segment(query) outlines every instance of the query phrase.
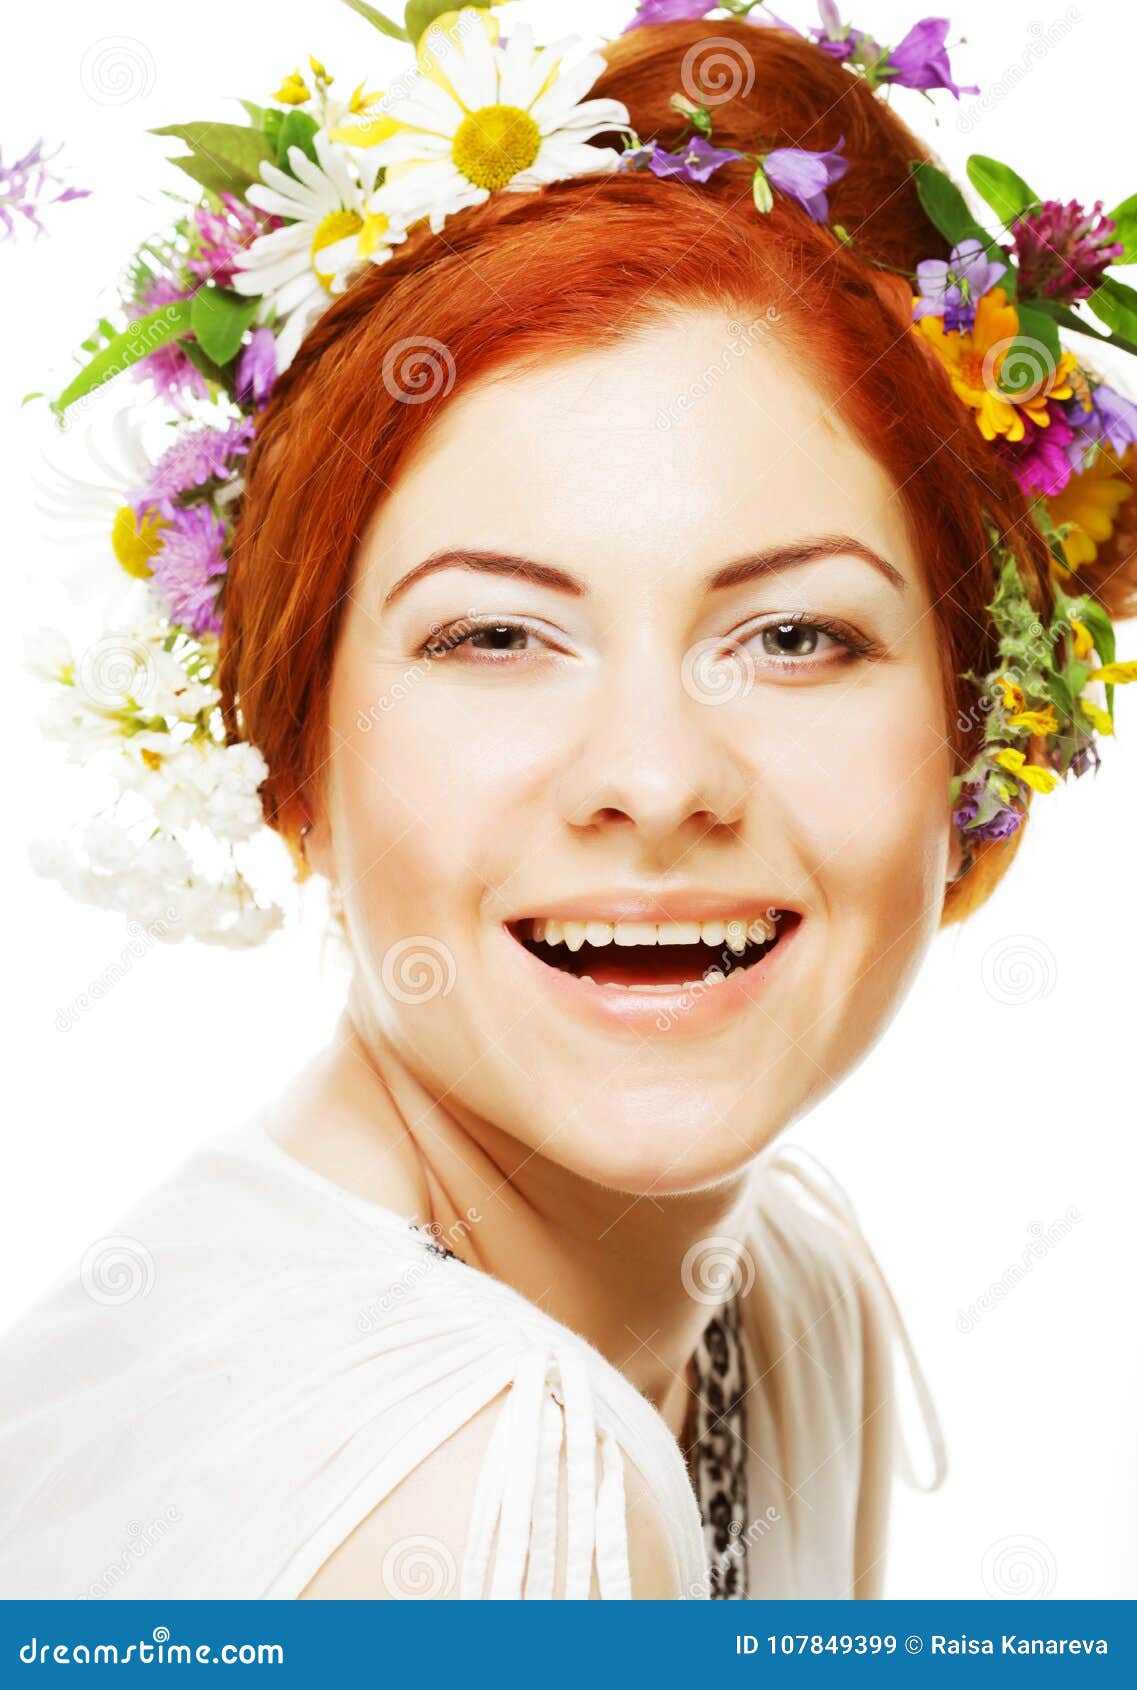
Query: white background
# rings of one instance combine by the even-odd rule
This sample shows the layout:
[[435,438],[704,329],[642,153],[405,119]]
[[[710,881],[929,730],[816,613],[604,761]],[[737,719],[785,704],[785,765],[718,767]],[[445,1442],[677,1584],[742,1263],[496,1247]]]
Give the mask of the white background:
[[[791,1136],[817,1152],[849,1188],[908,1321],[944,1422],[952,1466],[945,1489],[927,1498],[899,1488],[888,1595],[1130,1597],[1137,1594],[1132,1195],[1137,1171],[1133,1093],[1134,825],[1137,821],[1137,698],[1118,692],[1119,742],[1106,744],[1104,771],[1040,801],[1010,878],[970,926],[941,935],[902,1014],[854,1076]],[[344,982],[321,958],[322,904],[315,893],[301,921],[257,954],[152,946],[105,989],[128,938],[114,917],[76,906],[26,868],[27,839],[50,830],[60,786],[58,756],[29,727],[42,692],[19,671],[23,631],[58,610],[51,585],[61,554],[46,543],[29,482],[51,433],[42,405],[18,406],[30,389],[58,390],[131,250],[167,220],[162,190],[183,184],[146,128],[205,116],[237,120],[227,95],[262,99],[311,50],[347,85],[381,86],[404,53],[332,0],[234,5],[232,0],[196,0],[192,7],[57,1],[19,8],[5,20],[4,158],[13,159],[42,132],[92,198],[48,210],[49,235],[0,243],[5,574],[13,589],[1,632],[10,777],[3,838],[9,1031],[0,1205],[0,1324],[12,1317],[196,1141],[248,1113],[330,1035]],[[962,0],[952,8],[956,75],[989,91],[980,103],[897,92],[897,106],[958,177],[970,150],[1007,159],[1045,195],[1115,203],[1137,188],[1130,134],[1131,62],[1114,7],[1032,0],[1000,5]],[[617,34],[631,11],[621,0],[533,0],[522,9],[546,39],[571,29]],[[920,11],[892,0],[868,0],[852,17],[886,43],[899,39]],[[1040,1256],[1029,1247],[1072,1210],[1067,1236]],[[803,0],[783,0],[780,11],[801,28],[815,20]],[[1137,656],[1133,626],[1124,627],[1120,656]],[[75,1013],[75,999],[94,990],[101,1001]],[[1137,393],[1125,360],[1110,368]]]

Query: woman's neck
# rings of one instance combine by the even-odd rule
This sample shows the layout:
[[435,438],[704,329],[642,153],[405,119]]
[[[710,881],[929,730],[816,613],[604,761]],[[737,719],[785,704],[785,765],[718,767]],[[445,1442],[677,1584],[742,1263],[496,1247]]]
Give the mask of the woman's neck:
[[713,1288],[729,1280],[729,1255],[743,1248],[747,1179],[745,1173],[705,1191],[675,1196],[632,1195],[601,1186],[565,1169],[447,1097],[434,1094],[381,1036],[348,1010],[329,1045],[292,1083],[274,1111],[274,1135],[291,1155],[347,1190],[434,1228],[437,1237],[466,1262],[499,1279],[592,1343],[661,1413],[679,1436],[688,1402],[689,1362],[717,1301]]

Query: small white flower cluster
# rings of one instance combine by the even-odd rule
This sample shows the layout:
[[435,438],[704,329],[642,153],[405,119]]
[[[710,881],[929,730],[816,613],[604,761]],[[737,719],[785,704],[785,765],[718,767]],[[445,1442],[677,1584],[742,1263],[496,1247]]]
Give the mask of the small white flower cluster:
[[[106,753],[107,768],[122,793],[139,799],[140,815],[130,821],[101,815],[88,822],[77,847],[61,841],[38,842],[31,850],[36,872],[59,881],[78,900],[119,911],[169,942],[189,936],[203,941],[241,947],[259,944],[282,924],[283,910],[259,904],[234,858],[233,845],[252,839],[265,824],[258,789],[269,771],[260,750],[248,743],[223,743],[218,689],[196,672],[210,667],[207,649],[156,618],[131,633],[107,633],[76,660],[66,639],[54,629],[40,628],[27,640],[26,665],[55,688],[40,723],[46,735],[67,744],[69,761],[88,763],[93,754]],[[199,873],[182,837],[197,825],[229,847],[227,866],[219,876]]]

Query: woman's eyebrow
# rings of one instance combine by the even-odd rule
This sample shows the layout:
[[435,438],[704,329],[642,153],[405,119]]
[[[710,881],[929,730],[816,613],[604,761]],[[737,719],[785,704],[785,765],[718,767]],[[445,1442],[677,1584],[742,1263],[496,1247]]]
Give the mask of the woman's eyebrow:
[[[790,543],[778,543],[736,559],[718,569],[706,582],[707,590],[723,590],[761,575],[774,574],[826,557],[845,556],[858,557],[877,570],[897,589],[903,591],[909,584],[903,575],[875,550],[850,535],[829,534],[810,537]],[[441,570],[459,568],[490,574],[507,575],[577,597],[587,596],[588,588],[582,581],[561,569],[526,557],[505,552],[459,548],[437,552],[414,567],[389,589],[381,605],[384,610],[418,581]]]

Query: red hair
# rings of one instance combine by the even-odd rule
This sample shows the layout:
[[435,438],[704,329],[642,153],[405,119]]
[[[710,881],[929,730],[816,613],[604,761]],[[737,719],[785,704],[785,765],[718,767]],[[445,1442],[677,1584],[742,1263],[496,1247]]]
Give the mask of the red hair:
[[[259,420],[225,593],[220,679],[228,730],[259,745],[271,769],[262,791],[266,816],[293,847],[328,750],[327,702],[338,630],[359,542],[372,511],[453,393],[499,370],[617,343],[649,322],[707,308],[749,320],[774,308],[779,338],[803,364],[845,423],[893,476],[931,590],[956,767],[964,768],[979,746],[983,718],[966,707],[960,671],[986,674],[997,660],[986,609],[996,585],[984,517],[1006,535],[1038,610],[1051,613],[1047,552],[1016,483],[979,432],[928,348],[910,331],[910,289],[874,262],[911,272],[921,258],[946,255],[945,243],[923,214],[908,168],[927,151],[877,96],[817,47],[781,31],[732,21],[645,26],[607,48],[608,68],[591,93],[623,101],[638,133],[674,145],[684,126],[668,100],[709,39],[728,43],[751,87],[714,108],[716,144],[744,151],[789,144],[829,150],[843,137],[850,170],[831,192],[831,220],[850,232],[850,248],[779,196],[766,216],[753,208],[746,164],[728,165],[703,186],[627,173],[551,185],[535,193],[502,194],[449,220],[441,237],[418,229],[387,263],[366,270],[313,326]],[[979,846],[974,869],[946,894],[943,920],[959,920],[985,899],[1015,853],[1023,829],[1009,840]],[[409,405],[389,376],[393,361],[419,358],[429,385]],[[1137,587],[1113,575],[1114,593],[1130,612]]]

